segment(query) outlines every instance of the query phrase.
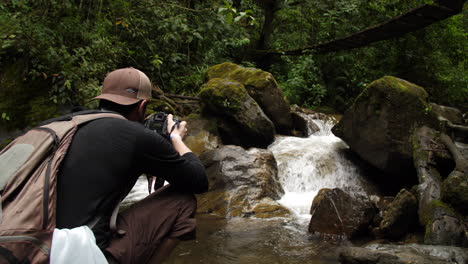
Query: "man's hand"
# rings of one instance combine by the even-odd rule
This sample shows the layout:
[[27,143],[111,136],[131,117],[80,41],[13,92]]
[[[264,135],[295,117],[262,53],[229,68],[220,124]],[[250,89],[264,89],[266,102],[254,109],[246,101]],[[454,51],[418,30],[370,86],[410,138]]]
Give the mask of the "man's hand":
[[172,114],[168,114],[167,119],[167,131],[170,136],[174,135],[178,135],[182,138],[184,137],[187,130],[186,125],[187,125],[186,121],[183,121],[179,123],[174,122]]
[[178,124],[175,123],[173,119],[173,115],[172,114],[168,114],[167,119],[167,124],[168,134],[170,134],[171,141],[174,147],[179,154],[182,155],[186,153],[192,151],[183,143],[182,139],[187,131],[186,127],[187,123],[183,121]]

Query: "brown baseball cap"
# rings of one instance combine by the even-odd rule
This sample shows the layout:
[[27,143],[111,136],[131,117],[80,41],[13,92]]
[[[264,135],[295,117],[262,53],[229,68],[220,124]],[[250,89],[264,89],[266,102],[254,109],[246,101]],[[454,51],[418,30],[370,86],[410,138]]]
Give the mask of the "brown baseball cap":
[[110,72],[103,81],[102,94],[92,99],[105,99],[121,105],[130,105],[136,103],[141,100],[147,99],[151,99],[151,95],[152,85],[148,77],[142,72],[133,68],[123,68]]

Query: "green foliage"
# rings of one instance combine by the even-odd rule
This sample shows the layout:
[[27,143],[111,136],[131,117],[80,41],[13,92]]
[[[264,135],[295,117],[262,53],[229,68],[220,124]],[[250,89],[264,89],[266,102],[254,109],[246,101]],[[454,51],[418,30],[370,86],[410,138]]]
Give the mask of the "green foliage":
[[1,118],[1,119],[5,121],[9,121],[10,119],[9,115],[7,114],[9,113],[3,112],[2,111]]
[[312,57],[313,56],[304,56],[294,60],[290,58],[284,58],[292,67],[287,70],[288,75],[282,78],[284,79],[279,79],[280,85],[289,101],[294,104],[302,105],[308,107],[319,105],[324,97],[325,97],[327,92],[325,86],[323,85],[320,71]]
[[[379,42],[363,48],[313,56],[314,64],[317,69],[309,72],[311,81],[306,80],[301,62],[305,59],[283,59],[280,65],[273,65],[275,76],[282,81],[282,87],[291,100],[300,104],[306,102],[302,98],[313,92],[307,104],[325,104],[344,111],[352,100],[347,100],[358,95],[367,83],[386,75],[397,76],[424,87],[429,93],[431,102],[459,107],[467,111],[468,91],[468,67],[466,67],[468,44],[468,36],[465,25],[468,23],[466,14],[460,14],[446,20],[396,39]],[[406,1],[400,0],[382,0],[372,1],[352,0],[305,2],[299,5],[286,6],[277,12],[272,47],[281,50],[300,48],[307,45],[321,43],[345,36],[387,20],[431,1],[417,0]],[[313,89],[311,83],[326,86],[326,95],[321,97],[320,89]],[[319,96],[317,100],[314,94]]]
[[[25,61],[16,81],[28,91],[25,96],[14,95],[22,102],[20,110],[10,110],[11,102],[0,102],[0,113],[7,113],[0,120],[1,125],[22,126],[26,122],[35,122],[40,118],[57,114],[57,110],[71,105],[91,105],[88,100],[99,93],[101,83],[106,73],[117,68],[134,67],[146,72],[151,80],[166,92],[189,95],[196,95],[205,81],[207,67],[228,61],[254,68],[259,59],[252,55],[267,21],[266,14],[273,14],[272,29],[266,46],[279,50],[293,49],[342,37],[387,20],[431,1],[425,0],[390,0],[284,1],[276,0],[268,2],[275,6],[274,13],[267,12],[268,5],[263,5],[263,1],[223,1],[219,0],[199,1],[166,0],[160,1],[114,0],[79,1],[67,0],[10,0],[0,3],[0,68],[4,71],[18,61]],[[432,102],[466,108],[468,97],[468,70],[466,66],[468,45],[466,9],[464,13],[402,37],[373,44],[364,48],[327,54],[318,54],[274,59],[270,69],[291,102],[308,107],[324,105],[343,111],[368,83],[385,75],[393,75],[423,86],[429,93]],[[13,88],[12,78],[5,80],[0,74],[0,83]],[[10,93],[1,87],[0,92]]]
[[222,15],[224,18],[227,24],[239,23],[250,26],[258,25],[257,21],[256,21],[255,17],[252,16],[253,12],[252,10],[246,10],[242,12],[237,11],[237,9],[233,7],[234,6],[230,3],[224,0],[224,6],[218,9],[218,13]]

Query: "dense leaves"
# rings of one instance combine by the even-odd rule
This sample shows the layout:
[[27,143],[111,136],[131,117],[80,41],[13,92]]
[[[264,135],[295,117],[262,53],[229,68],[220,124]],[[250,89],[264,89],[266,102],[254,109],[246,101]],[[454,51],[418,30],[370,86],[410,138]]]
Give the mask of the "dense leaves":
[[[12,80],[22,80],[26,90],[30,89],[30,98],[16,97],[26,101],[20,112],[11,109],[16,102],[8,102],[2,98],[0,105],[0,123],[15,127],[20,127],[54,114],[64,106],[89,104],[88,99],[98,93],[100,83],[107,72],[117,68],[130,66],[141,69],[149,75],[153,82],[167,92],[190,95],[196,95],[204,81],[206,68],[218,63],[230,61],[253,67],[266,67],[276,76],[290,102],[309,107],[329,106],[342,112],[367,83],[384,75],[394,75],[424,86],[434,102],[461,107],[468,101],[468,73],[466,62],[468,40],[466,12],[403,37],[374,44],[364,48],[322,55],[308,55],[293,57],[264,58],[252,51],[258,48],[284,50],[327,41],[353,33],[401,14],[428,1],[418,0],[342,0],[328,1],[274,0],[210,1],[186,0],[140,1],[134,0],[7,0],[0,5],[0,96],[5,98]],[[8,69],[17,64],[24,65],[15,71]],[[7,73],[17,75],[18,78],[8,77]],[[23,120],[12,125],[13,120]]]

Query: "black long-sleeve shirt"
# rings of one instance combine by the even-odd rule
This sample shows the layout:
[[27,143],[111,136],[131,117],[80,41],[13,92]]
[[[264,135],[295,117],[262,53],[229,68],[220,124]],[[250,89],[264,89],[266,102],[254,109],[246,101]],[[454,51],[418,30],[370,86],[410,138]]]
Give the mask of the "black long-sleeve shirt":
[[126,120],[114,118],[104,118],[89,122],[78,129],[58,174],[57,199],[57,228],[72,228],[87,224],[97,216],[103,217],[98,225],[94,230],[98,244],[103,244],[108,236],[109,218],[117,202],[128,194],[140,175],[144,173],[160,177],[166,180],[173,186],[184,191],[195,193],[201,193],[207,191],[208,183],[204,168],[199,159],[194,154],[190,152],[180,156],[170,143],[154,131],[147,129],[141,124]]

